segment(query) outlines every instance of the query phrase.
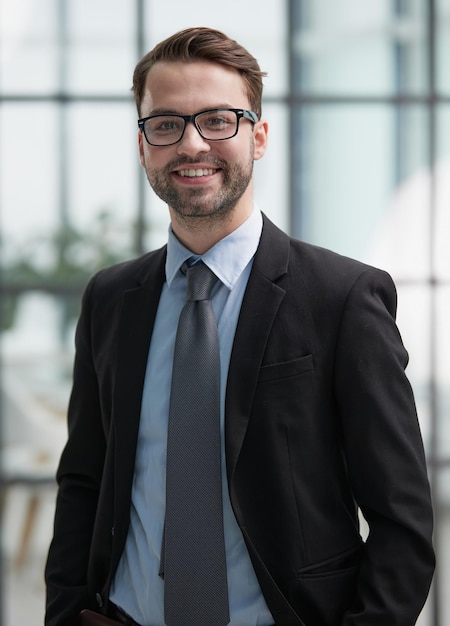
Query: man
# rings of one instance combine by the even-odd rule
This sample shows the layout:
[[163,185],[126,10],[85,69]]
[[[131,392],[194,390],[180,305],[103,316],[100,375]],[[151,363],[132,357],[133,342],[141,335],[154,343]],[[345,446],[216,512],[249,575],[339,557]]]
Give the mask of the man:
[[[237,43],[214,29],[194,28],[173,35],[140,60],[134,73],[134,91],[140,120],[138,139],[140,161],[155,192],[167,202],[171,220],[168,245],[143,257],[100,272],[86,289],[77,332],[73,389],[69,409],[69,438],[58,469],[59,488],[54,535],[46,566],[48,626],[76,625],[79,612],[86,608],[109,616],[119,623],[147,625],[190,624],[349,626],[414,624],[426,598],[433,572],[432,515],[423,450],[411,389],[403,371],[408,359],[395,324],[396,291],[385,272],[287,237],[253,206],[253,165],[266,151],[268,126],[261,118],[262,73],[255,59]],[[186,296],[186,275],[199,259],[219,278],[210,294],[219,340],[222,490],[221,519],[226,559],[226,617],[209,618],[208,609],[216,610],[220,597],[208,592],[169,594],[173,573],[171,540],[184,530],[184,512],[180,513],[178,531],[173,534],[166,496],[166,457],[174,397],[182,385],[172,370],[178,321]],[[210,368],[192,366],[198,382],[186,384],[200,407],[211,393],[197,392]],[[201,579],[203,570],[192,555],[179,588]],[[186,448],[196,460],[209,456],[210,445],[197,435]],[[210,554],[208,532],[196,546],[199,563],[206,538],[212,573],[222,568]],[[366,543],[359,537],[358,506],[371,530]],[[182,551],[196,530],[189,530],[177,550]],[[204,600],[197,617],[183,617]],[[187,471],[186,489],[196,482]]]

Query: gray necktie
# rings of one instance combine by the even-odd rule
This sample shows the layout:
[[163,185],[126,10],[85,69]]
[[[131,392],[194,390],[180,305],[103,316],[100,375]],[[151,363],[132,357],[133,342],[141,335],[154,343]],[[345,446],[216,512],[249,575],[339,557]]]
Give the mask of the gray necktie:
[[165,550],[164,558],[165,621],[168,626],[221,626],[229,623],[228,594],[223,525],[221,467],[220,422],[220,365],[217,326],[210,300],[210,293],[217,278],[206,265],[200,263],[191,267],[182,266],[187,275],[187,301],[180,315],[175,346],[168,428],[166,490]]

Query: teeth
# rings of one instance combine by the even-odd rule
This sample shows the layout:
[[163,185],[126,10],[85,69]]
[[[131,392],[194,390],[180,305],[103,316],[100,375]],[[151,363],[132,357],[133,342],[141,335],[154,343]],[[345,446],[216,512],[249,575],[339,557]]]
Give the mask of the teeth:
[[203,176],[212,175],[213,174],[215,170],[211,169],[184,169],[186,170],[181,170],[177,173],[181,176],[186,177],[199,177]]

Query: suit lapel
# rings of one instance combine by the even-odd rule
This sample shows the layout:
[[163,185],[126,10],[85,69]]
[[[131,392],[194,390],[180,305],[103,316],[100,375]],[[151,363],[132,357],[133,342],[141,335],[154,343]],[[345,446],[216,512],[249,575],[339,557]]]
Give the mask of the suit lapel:
[[[115,515],[116,523],[121,529],[126,528],[126,520],[123,516],[123,512],[127,512],[131,495],[135,455],[140,417],[142,393],[150,342],[164,278],[165,249],[156,253],[156,258],[149,260],[145,276],[138,286],[124,292],[119,331],[117,361],[112,422],[115,442],[114,451],[115,479],[116,491],[115,498],[116,508]],[[119,520],[125,523],[123,528]]]
[[273,322],[285,292],[276,282],[282,276],[287,273],[289,250],[289,238],[265,217],[260,243],[257,250],[242,305],[232,350],[228,377],[225,410],[225,433],[228,481],[231,487],[235,468],[246,432],[255,390],[264,352]]

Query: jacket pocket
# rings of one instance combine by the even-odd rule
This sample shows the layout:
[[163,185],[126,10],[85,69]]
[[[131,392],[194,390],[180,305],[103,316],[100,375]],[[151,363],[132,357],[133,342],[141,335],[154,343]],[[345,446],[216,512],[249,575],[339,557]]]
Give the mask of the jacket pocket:
[[313,359],[312,355],[310,354],[296,359],[278,363],[263,365],[260,369],[258,382],[265,382],[300,375],[314,370]]
[[339,557],[298,572],[293,588],[293,602],[307,625],[336,626],[342,622],[343,614],[348,610],[352,603],[355,595],[361,559],[361,546],[346,553]]

